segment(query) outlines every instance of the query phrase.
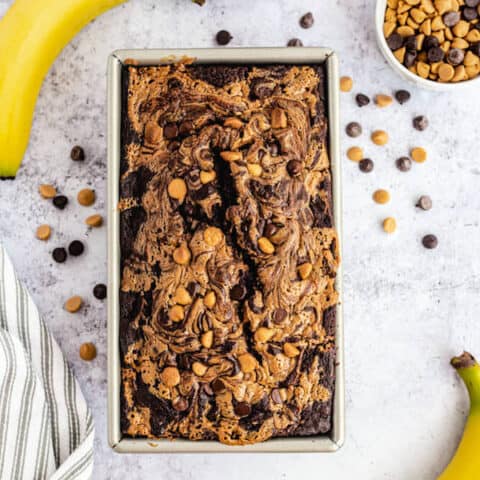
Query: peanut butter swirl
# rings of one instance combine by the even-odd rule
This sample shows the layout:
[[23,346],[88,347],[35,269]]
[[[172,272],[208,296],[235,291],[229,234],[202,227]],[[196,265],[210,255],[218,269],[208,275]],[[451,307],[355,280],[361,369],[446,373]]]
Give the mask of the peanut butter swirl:
[[321,434],[330,431],[334,385],[335,341],[335,307],[338,298],[334,285],[339,260],[337,236],[333,225],[330,166],[326,148],[326,122],[324,108],[324,74],[321,66],[200,66],[184,64],[125,68],[124,94],[125,116],[122,132],[124,150],[120,191],[122,272],[120,293],[122,370],[122,432],[130,437],[212,439],[231,445],[255,443],[274,437]]

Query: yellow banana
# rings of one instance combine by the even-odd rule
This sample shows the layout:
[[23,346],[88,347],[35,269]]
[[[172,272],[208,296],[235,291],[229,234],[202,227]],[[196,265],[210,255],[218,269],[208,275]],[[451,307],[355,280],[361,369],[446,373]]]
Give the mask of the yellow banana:
[[16,0],[0,22],[0,103],[1,107],[0,120],[0,178],[15,177],[27,147],[36,100],[43,80],[55,58],[69,41],[88,23],[97,16],[109,9],[122,3],[127,0]]
[[455,368],[465,384],[469,394],[470,400],[470,411],[465,428],[463,436],[456,452],[452,460],[445,470],[438,478],[438,480],[480,480],[480,366],[476,361],[473,356],[466,352],[460,356],[452,359],[451,364]]

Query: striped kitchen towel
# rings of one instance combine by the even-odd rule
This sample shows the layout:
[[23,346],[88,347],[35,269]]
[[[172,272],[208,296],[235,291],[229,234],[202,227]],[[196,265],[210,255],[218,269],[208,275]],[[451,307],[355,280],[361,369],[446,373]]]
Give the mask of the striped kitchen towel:
[[18,280],[10,260],[0,244],[0,480],[70,480],[89,479],[92,473],[94,429],[93,418],[70,368],[59,347],[48,330],[29,294]]

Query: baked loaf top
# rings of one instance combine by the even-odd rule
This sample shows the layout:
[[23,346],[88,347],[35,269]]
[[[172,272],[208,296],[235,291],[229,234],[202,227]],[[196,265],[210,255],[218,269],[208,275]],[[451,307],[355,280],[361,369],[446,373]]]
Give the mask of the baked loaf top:
[[165,66],[125,68],[122,176],[120,182],[121,255],[120,336],[122,359],[122,432],[129,437],[215,439],[228,444],[248,444],[275,437],[319,434],[330,431],[334,386],[336,293],[334,285],[339,258],[337,238],[333,225],[330,164],[327,154],[323,67],[317,66],[198,66],[183,63]]

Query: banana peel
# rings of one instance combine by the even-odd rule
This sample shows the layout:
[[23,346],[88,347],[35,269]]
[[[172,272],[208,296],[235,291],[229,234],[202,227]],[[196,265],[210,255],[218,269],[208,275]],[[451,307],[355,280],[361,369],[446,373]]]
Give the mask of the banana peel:
[[451,461],[447,467],[437,480],[480,480],[480,366],[471,354],[464,352],[462,355],[452,358],[451,363],[463,381],[467,389],[470,400],[470,409],[462,438],[458,447]]
[[0,21],[0,93],[1,114],[0,119],[0,178],[13,178],[18,171],[28,144],[35,105],[43,80],[54,60],[68,42],[87,24],[96,17],[109,9],[121,4],[127,0],[16,0]]

